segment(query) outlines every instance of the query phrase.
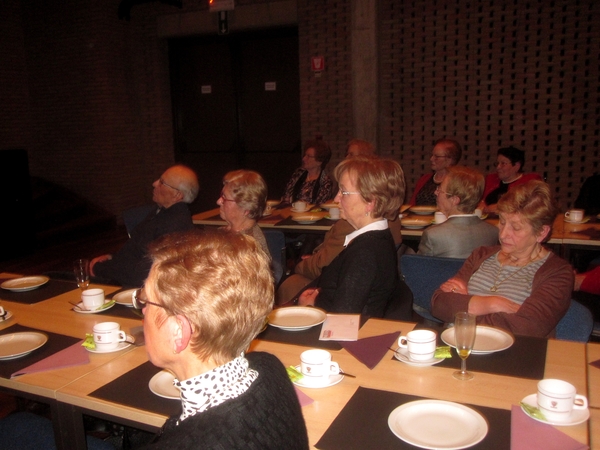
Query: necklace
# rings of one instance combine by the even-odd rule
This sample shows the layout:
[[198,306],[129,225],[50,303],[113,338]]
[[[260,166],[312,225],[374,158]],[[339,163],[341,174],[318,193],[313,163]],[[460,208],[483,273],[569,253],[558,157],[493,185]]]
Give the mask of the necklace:
[[500,268],[497,273],[493,284],[490,288],[490,292],[497,292],[497,291],[501,284],[520,272],[522,270],[537,259],[540,255],[542,251],[541,246],[535,257],[531,257],[530,261],[518,269],[502,280],[498,281],[499,276],[502,271],[503,266],[500,262]]
[[442,176],[442,180],[439,181],[438,182],[437,177],[438,173],[436,171],[433,176],[433,180],[435,184],[439,184],[443,181],[443,177]]

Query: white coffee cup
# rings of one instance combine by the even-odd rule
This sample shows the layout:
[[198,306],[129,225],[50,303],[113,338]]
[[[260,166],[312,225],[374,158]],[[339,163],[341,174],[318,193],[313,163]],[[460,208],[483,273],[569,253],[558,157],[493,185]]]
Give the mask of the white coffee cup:
[[434,331],[422,329],[423,330],[414,330],[399,338],[398,342],[399,348],[407,348],[409,359],[416,361],[424,361],[432,359],[434,356],[436,348],[436,334]]
[[320,349],[313,349],[302,352],[301,356],[301,371],[304,376],[316,378],[329,378],[331,375],[340,374],[339,364],[331,360],[331,355],[328,351]]
[[112,350],[117,348],[120,342],[126,341],[127,337],[126,333],[120,329],[120,325],[116,322],[104,322],[96,324],[93,328],[93,336],[97,351],[98,350],[104,351],[107,350]]
[[271,214],[272,210],[272,208],[271,206],[267,204],[263,212],[263,216],[265,216]]
[[549,421],[556,422],[565,422],[569,420],[573,409],[587,409],[588,403],[586,396],[576,394],[576,388],[568,382],[556,379],[544,379],[538,382],[537,402],[540,410]]
[[302,212],[306,210],[308,205],[307,204],[306,202],[302,201],[297,201],[292,204],[292,205],[295,210],[299,212]]
[[446,215],[442,212],[441,211],[437,211],[436,213],[435,211],[434,218],[435,224],[440,224],[446,221],[447,219]]
[[0,308],[0,316],[4,316],[5,315],[5,311],[3,307],[1,305]]
[[340,217],[340,208],[334,207],[333,207],[329,209],[329,215],[331,219],[339,219]]
[[584,210],[580,209],[571,209],[565,213],[565,218],[572,222],[580,222],[583,220],[584,216]]
[[87,289],[82,292],[81,297],[83,304],[85,310],[91,311],[97,309],[104,304],[105,298],[105,294],[103,289],[97,288]]
[[483,210],[478,208],[474,210],[474,214],[479,218],[481,218],[483,214]]

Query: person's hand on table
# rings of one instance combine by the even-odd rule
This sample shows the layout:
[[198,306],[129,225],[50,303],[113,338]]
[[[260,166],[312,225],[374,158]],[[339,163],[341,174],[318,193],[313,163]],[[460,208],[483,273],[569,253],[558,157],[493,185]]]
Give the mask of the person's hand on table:
[[106,254],[97,257],[91,260],[90,265],[90,273],[92,276],[96,276],[94,272],[94,267],[96,263],[101,262],[102,262],[113,259],[111,254]]
[[309,288],[304,291],[299,297],[298,304],[302,306],[314,306],[317,297],[320,291],[320,289],[316,288]]

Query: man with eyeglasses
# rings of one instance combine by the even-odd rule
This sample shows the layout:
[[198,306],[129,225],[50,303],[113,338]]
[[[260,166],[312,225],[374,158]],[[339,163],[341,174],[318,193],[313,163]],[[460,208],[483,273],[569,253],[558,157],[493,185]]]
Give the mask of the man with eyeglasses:
[[189,230],[193,228],[192,218],[188,205],[194,201],[199,191],[199,185],[197,177],[193,170],[183,165],[175,165],[166,170],[153,184],[153,201],[158,206],[131,231],[130,238],[120,250],[113,255],[105,254],[93,259],[90,264],[90,271],[92,275],[104,281],[118,284],[125,287],[138,287],[142,285],[152,265],[147,255],[148,245],[157,238],[170,233]]
[[498,228],[482,220],[473,212],[481,198],[484,187],[484,177],[482,173],[476,170],[461,166],[454,166],[449,168],[440,186],[436,190],[437,208],[449,218],[441,224],[430,227],[423,232],[417,253],[426,256],[448,257],[466,259],[475,248],[482,246],[490,246],[498,244]]

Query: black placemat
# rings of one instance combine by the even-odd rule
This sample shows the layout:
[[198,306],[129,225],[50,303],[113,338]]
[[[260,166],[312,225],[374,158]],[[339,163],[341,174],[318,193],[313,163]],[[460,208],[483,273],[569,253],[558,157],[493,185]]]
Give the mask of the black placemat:
[[[0,300],[12,301],[27,304],[34,304],[65,293],[74,290],[79,289],[75,282],[62,280],[50,279],[46,284],[34,290],[22,292],[15,292],[3,289],[0,288]],[[0,284],[10,279],[15,279],[13,278],[0,278]]]
[[[394,435],[388,426],[388,417],[395,408],[410,401],[423,400],[423,398],[415,396],[359,387],[355,393],[318,442],[315,447],[322,450],[351,449],[413,449],[418,448],[406,443]],[[491,450],[510,449],[511,423],[511,411],[465,404],[484,416],[489,428],[487,436],[478,444],[469,448]]]
[[111,402],[168,416],[172,416],[181,412],[181,404],[180,400],[168,399],[160,397],[151,392],[148,386],[150,379],[161,370],[148,361],[109,383],[90,393],[89,396]]
[[315,326],[306,330],[300,331],[288,331],[268,325],[266,329],[256,337],[258,339],[268,341],[322,349],[335,350],[341,350],[342,348],[340,344],[336,341],[320,341],[319,338],[322,326]]
[[82,338],[77,338],[54,333],[27,327],[16,324],[0,331],[0,336],[17,332],[31,331],[42,332],[48,336],[48,341],[44,345],[25,356],[20,358],[9,360],[0,360],[0,377],[9,379],[12,374],[60,351],[82,340]]
[[[540,380],[544,378],[547,349],[548,340],[544,338],[539,338],[516,335],[514,344],[509,348],[505,350],[488,354],[471,354],[467,359],[467,371],[488,373],[523,378]],[[438,364],[439,367],[446,367],[460,369],[461,363],[456,351],[452,349],[452,358],[449,358]],[[440,338],[440,333],[438,333],[438,345],[446,345]],[[398,363],[403,364],[399,360]]]

